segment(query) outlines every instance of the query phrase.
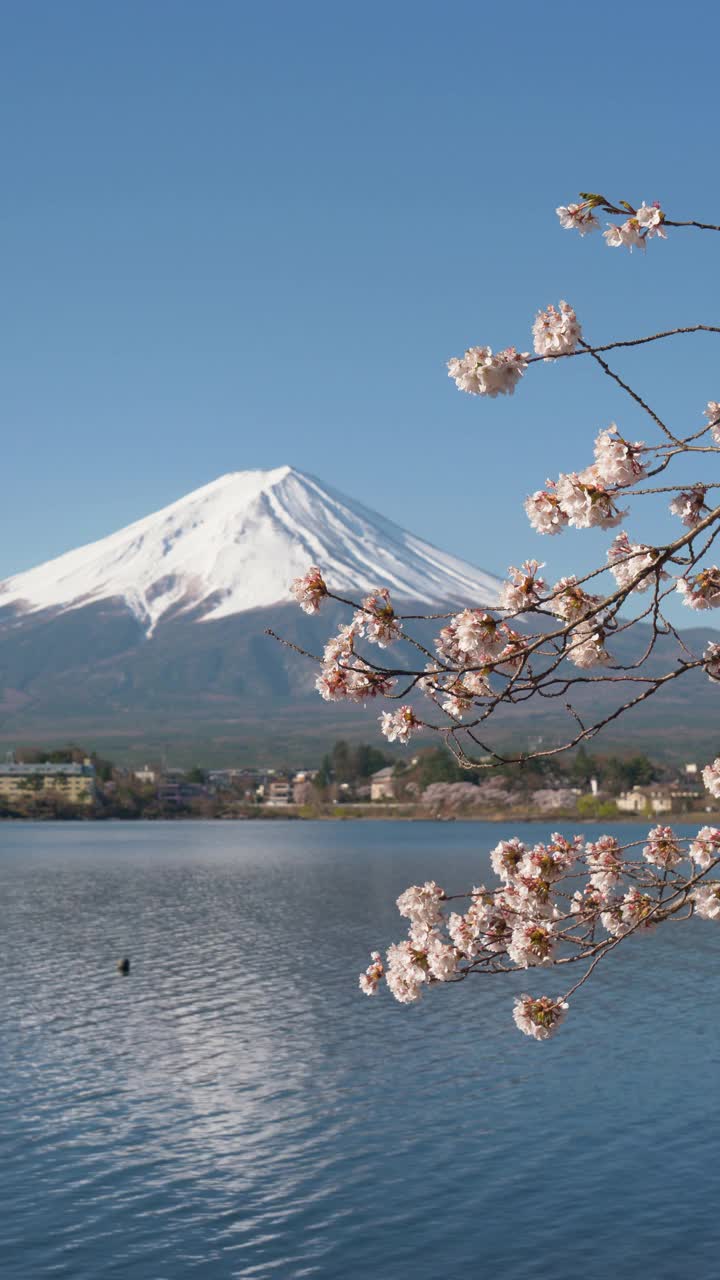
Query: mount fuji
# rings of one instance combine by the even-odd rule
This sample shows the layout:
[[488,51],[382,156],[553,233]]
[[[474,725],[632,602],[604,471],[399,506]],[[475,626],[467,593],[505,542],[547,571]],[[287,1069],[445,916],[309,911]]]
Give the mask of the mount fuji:
[[63,612],[103,601],[122,601],[150,637],[161,620],[189,615],[203,623],[289,602],[289,581],[318,562],[332,590],[353,597],[385,584],[396,598],[434,609],[444,605],[493,604],[497,597],[498,579],[418,539],[390,521],[287,465],[270,471],[246,471],[227,474],[165,508],[109,536],[0,583],[0,610],[12,608],[20,617],[46,611]]
[[289,761],[313,758],[312,737],[325,743],[342,733],[375,737],[377,711],[323,704],[313,690],[313,666],[264,635],[267,626],[314,653],[348,612],[329,602],[319,619],[306,617],[290,599],[289,582],[317,562],[334,592],[355,598],[385,584],[405,612],[437,612],[467,605],[493,605],[500,585],[496,577],[438,549],[307,474],[286,466],[271,470],[230,473],[113,534],[0,582],[0,745],[75,740],[119,758],[142,759],[168,749],[179,760],[278,762],[281,750]]

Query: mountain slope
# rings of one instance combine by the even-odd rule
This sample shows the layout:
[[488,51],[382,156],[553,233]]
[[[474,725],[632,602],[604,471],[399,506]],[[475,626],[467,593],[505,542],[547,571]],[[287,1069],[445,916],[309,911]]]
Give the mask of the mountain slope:
[[439,550],[309,476],[286,466],[271,470],[230,473],[117,533],[0,583],[0,608],[20,615],[74,609],[102,601],[121,600],[150,636],[163,618],[191,615],[195,621],[215,620],[288,601],[288,583],[315,562],[321,565],[331,588],[343,595],[364,593],[380,585],[388,585],[396,598],[430,608],[459,604],[491,604],[497,597],[498,579]]

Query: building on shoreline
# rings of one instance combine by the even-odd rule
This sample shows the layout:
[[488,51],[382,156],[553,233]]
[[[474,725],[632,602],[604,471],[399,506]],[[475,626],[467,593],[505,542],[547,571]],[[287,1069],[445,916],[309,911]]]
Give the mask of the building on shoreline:
[[47,798],[58,799],[74,805],[91,805],[95,797],[95,769],[90,759],[86,758],[83,763],[53,763],[47,762],[31,764],[12,762],[0,764],[0,798],[18,802],[42,795]]

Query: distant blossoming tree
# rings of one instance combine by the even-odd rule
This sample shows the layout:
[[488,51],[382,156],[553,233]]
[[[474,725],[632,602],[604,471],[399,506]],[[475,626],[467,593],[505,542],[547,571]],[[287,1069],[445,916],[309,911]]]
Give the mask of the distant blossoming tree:
[[[663,546],[633,540],[624,528],[611,535],[605,563],[584,576],[570,574],[548,585],[535,559],[510,568],[496,608],[469,608],[444,617],[432,651],[406,631],[407,618],[396,614],[386,587],[356,603],[334,594],[316,565],[291,585],[294,596],[305,612],[315,613],[326,599],[340,600],[354,611],[348,623],[325,646],[316,685],[325,700],[387,698],[397,704],[379,716],[386,738],[406,744],[420,730],[439,733],[464,767],[486,768],[568,750],[692,670],[703,669],[711,681],[720,681],[720,645],[711,642],[701,654],[691,652],[666,615],[666,601],[677,595],[692,610],[720,609],[720,567],[710,561],[720,529],[720,510],[705,465],[695,483],[669,484],[670,468],[681,456],[698,455],[699,464],[720,451],[720,402],[708,400],[704,422],[673,430],[607,362],[605,354],[695,332],[720,332],[720,327],[701,324],[596,346],[585,340],[573,307],[564,301],[539,311],[532,327],[535,354],[476,345],[448,363],[449,374],[461,391],[477,396],[511,395],[533,364],[589,356],[648,416],[651,440],[628,441],[615,423],[598,432],[591,461],[583,470],[562,473],[526,498],[525,509],[531,526],[542,535],[557,536],[567,528],[616,530],[630,512],[626,504],[649,494],[666,495],[674,528]],[[361,990],[373,996],[383,979],[399,1002],[415,1002],[431,984],[463,981],[471,974],[573,966],[581,973],[556,996],[524,994],[515,1000],[514,1019],[521,1032],[540,1041],[552,1035],[565,1017],[570,999],[603,958],[628,937],[683,918],[720,919],[720,829],[705,826],[692,838],[681,838],[670,827],[656,826],[643,839],[621,845],[609,834],[591,842],[554,834],[547,843],[527,846],[517,838],[500,841],[490,857],[497,884],[475,886],[458,904],[433,881],[411,887],[398,898],[398,910],[409,922],[408,937],[390,947],[384,961],[377,951],[360,979]],[[599,194],[581,193],[580,202],[557,208],[560,225],[584,235],[600,229],[599,212],[612,219],[603,234],[608,246],[642,250],[674,226],[720,231],[719,225],[671,221],[658,205],[612,203]],[[564,699],[571,727],[560,745],[519,755],[503,752],[491,741],[491,719],[498,710],[533,698]],[[599,685],[615,695],[615,705],[585,723],[571,703],[574,690]],[[649,639],[640,658],[625,665],[612,656],[612,639],[643,621],[649,626]],[[661,635],[677,640],[677,658],[659,673],[648,664]],[[410,666],[387,663],[369,653],[403,643],[417,656]],[[710,795],[720,798],[720,757],[702,770]]]

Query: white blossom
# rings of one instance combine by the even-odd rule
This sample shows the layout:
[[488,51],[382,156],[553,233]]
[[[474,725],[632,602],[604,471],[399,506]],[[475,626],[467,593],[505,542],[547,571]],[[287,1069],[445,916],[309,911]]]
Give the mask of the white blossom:
[[321,600],[328,594],[327,587],[318,566],[311,566],[305,575],[294,579],[290,585],[290,591],[303,611],[309,614],[317,613]]
[[720,857],[720,830],[714,827],[704,826],[699,831],[689,846],[688,851],[689,856],[703,872],[708,870],[714,860]]
[[574,473],[561,474],[558,479],[556,491],[561,509],[567,517],[570,525],[578,529],[594,527],[608,528],[615,527],[627,513],[618,509],[611,494],[606,490],[592,468],[588,468],[582,473]]
[[538,490],[527,498],[524,507],[531,525],[537,532],[546,535],[554,535],[560,533],[568,524],[568,516],[562,508],[553,483],[549,481],[547,490]]
[[669,507],[671,514],[680,518],[685,527],[694,528],[699,524],[706,509],[705,500],[706,488],[701,484],[697,484],[690,489],[682,491],[670,502]]
[[711,566],[700,571],[695,575],[689,578],[678,578],[676,586],[678,593],[683,597],[683,601],[688,607],[698,610],[720,607],[720,569],[716,566]]
[[720,756],[710,764],[705,767],[702,772],[703,781],[706,788],[711,795],[716,798],[720,798]]
[[433,881],[428,881],[421,885],[412,885],[397,898],[397,906],[400,914],[410,919],[414,922],[430,927],[441,919],[440,903],[444,897],[444,891]]
[[561,578],[552,588],[550,595],[546,602],[547,609],[554,615],[568,622],[576,622],[583,618],[601,603],[601,597],[586,593],[578,584],[575,576]]
[[555,953],[556,941],[551,924],[547,921],[533,920],[518,920],[513,927],[510,940],[507,945],[507,955],[519,968],[551,964]]
[[709,642],[703,656],[703,662],[704,668],[709,678],[714,681],[720,681],[720,644],[713,642]]
[[379,951],[373,951],[371,954],[371,963],[364,972],[359,976],[359,987],[367,996],[376,995],[379,983],[383,975],[384,969]]
[[586,847],[586,854],[587,864],[590,871],[590,885],[602,895],[606,895],[610,893],[621,878],[622,872],[622,864],[618,842],[614,837],[603,835],[596,842],[588,843]]
[[462,358],[453,358],[447,362],[448,374],[455,382],[459,389],[470,394],[494,398],[499,394],[513,394],[516,386],[526,370],[530,353],[519,353],[513,346],[494,354],[490,347],[472,347],[467,350]]
[[697,886],[693,893],[693,897],[695,912],[700,918],[712,920],[720,919],[720,882],[708,882]]
[[546,361],[551,360],[556,356],[574,352],[581,337],[582,331],[574,309],[564,301],[560,301],[558,309],[551,305],[544,310],[538,312],[533,327],[534,349],[537,354],[544,357]]
[[535,560],[525,560],[520,568],[511,565],[508,570],[510,581],[504,583],[500,593],[500,605],[509,612],[516,613],[521,612],[540,603],[542,598],[542,594],[546,589],[546,584],[539,575],[539,570],[544,566]]
[[606,665],[611,661],[611,657],[604,646],[604,633],[602,628],[591,622],[579,622],[568,639],[568,645],[566,649],[566,656],[569,661],[579,668],[586,669],[599,665]]
[[516,998],[513,1013],[514,1020],[518,1028],[526,1035],[539,1040],[546,1040],[555,1032],[562,1021],[569,1007],[567,1002],[544,996],[534,998],[526,993]]
[[648,842],[643,849],[643,856],[650,863],[664,869],[671,869],[678,865],[682,859],[682,851],[677,838],[671,827],[659,825],[648,831]]
[[506,883],[513,880],[527,851],[526,845],[515,836],[508,840],[501,840],[491,852],[490,857],[491,866],[496,875]]
[[407,743],[414,729],[418,727],[419,723],[410,705],[403,705],[393,712],[382,712],[379,718],[382,733],[391,742],[396,741]]
[[598,230],[600,225],[593,212],[592,206],[588,201],[581,204],[572,203],[557,208],[556,212],[561,225],[565,229],[576,229],[583,236],[593,231]]
[[626,486],[632,484],[646,475],[646,468],[639,457],[646,446],[641,441],[630,444],[619,435],[616,425],[612,423],[610,427],[600,432],[596,439],[594,448],[595,462],[593,469],[598,479],[603,485]]
[[368,641],[383,649],[402,636],[402,629],[396,617],[387,588],[381,588],[363,600],[361,610],[356,611],[353,621],[359,633],[364,634]]
[[[651,569],[658,557],[657,550],[644,544],[631,544],[625,530],[616,535],[607,553],[607,557],[610,571],[619,587],[624,590],[630,587],[637,575]],[[631,588],[640,594],[645,591],[657,580],[655,575],[649,573]]]
[[716,444],[720,444],[720,402],[709,401],[705,410],[705,414],[711,427],[711,435]]

